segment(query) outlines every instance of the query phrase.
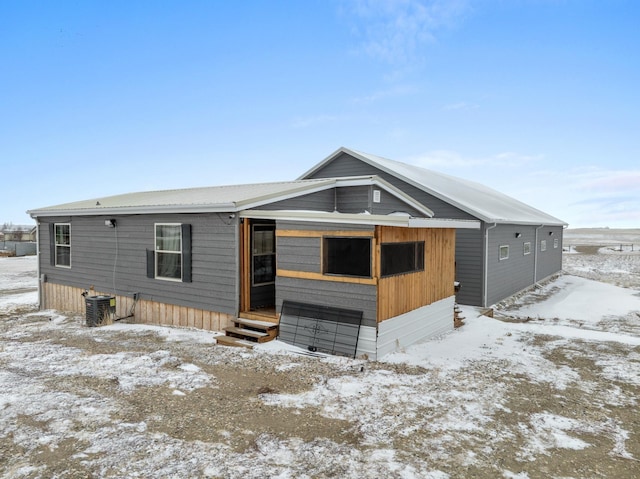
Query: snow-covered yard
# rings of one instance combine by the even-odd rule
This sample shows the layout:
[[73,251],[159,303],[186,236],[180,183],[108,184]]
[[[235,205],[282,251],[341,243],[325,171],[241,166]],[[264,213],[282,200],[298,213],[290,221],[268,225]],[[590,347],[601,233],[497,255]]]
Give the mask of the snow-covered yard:
[[[87,328],[82,317],[70,317],[51,311],[37,311],[35,258],[0,258],[0,476],[13,478],[86,477],[330,478],[337,477],[380,478],[634,478],[640,470],[640,254],[607,250],[594,254],[566,254],[566,274],[521,297],[501,305],[494,319],[479,315],[477,308],[463,308],[467,324],[451,333],[372,362],[334,357],[308,357],[274,340],[251,351],[216,346],[213,334],[203,331],[119,323],[98,328]],[[625,276],[627,288],[615,285]]]

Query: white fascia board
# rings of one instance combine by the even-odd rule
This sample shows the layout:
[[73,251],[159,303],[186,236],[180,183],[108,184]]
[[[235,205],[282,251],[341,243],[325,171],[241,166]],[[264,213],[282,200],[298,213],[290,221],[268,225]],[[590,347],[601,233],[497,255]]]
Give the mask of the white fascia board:
[[320,169],[326,164],[332,160],[341,153],[346,152],[351,153],[346,147],[341,147],[329,155],[323,160],[321,162],[314,165],[308,170],[297,178],[297,180],[302,180],[307,179],[307,176],[315,172]]
[[281,201],[325,190],[335,186],[336,179],[332,178],[312,180],[311,179],[309,184],[300,185],[299,187],[289,189],[285,191],[271,194],[236,202],[235,205],[238,209],[250,209],[280,201]]
[[368,214],[353,214],[329,212],[317,211],[293,210],[246,210],[239,213],[240,218],[266,219],[294,221],[347,224],[368,225],[377,225],[407,227],[409,226],[409,217],[403,216],[374,215]]
[[375,225],[414,228],[427,228],[480,229],[480,222],[475,220],[458,220],[423,218],[414,218],[403,215],[390,215],[352,214],[317,211],[289,210],[246,210],[239,213],[240,218],[268,219],[291,221],[368,225]]
[[482,223],[478,220],[468,220],[450,219],[428,218],[409,218],[408,225],[411,228],[443,228],[466,229],[480,229]]

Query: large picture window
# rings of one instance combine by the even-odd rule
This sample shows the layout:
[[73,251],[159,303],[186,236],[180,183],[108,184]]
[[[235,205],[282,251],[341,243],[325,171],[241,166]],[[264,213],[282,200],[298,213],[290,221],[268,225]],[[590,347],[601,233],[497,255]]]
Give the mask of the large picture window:
[[371,277],[371,239],[367,237],[325,237],[323,244],[323,274],[329,274],[364,277]]
[[70,224],[55,224],[54,230],[55,234],[55,266],[70,267],[71,265],[71,254],[70,231]]
[[420,242],[386,243],[381,245],[381,276],[383,277],[420,271],[424,271],[424,241]]

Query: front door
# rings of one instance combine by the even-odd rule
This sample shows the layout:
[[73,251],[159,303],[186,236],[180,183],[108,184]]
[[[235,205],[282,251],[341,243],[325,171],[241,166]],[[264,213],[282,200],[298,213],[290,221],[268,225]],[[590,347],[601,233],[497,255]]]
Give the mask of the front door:
[[243,273],[244,277],[242,282],[244,289],[242,310],[247,311],[267,310],[275,308],[276,243],[275,238],[275,222],[267,220],[255,220],[245,219],[246,224],[243,229],[244,237],[244,262]]

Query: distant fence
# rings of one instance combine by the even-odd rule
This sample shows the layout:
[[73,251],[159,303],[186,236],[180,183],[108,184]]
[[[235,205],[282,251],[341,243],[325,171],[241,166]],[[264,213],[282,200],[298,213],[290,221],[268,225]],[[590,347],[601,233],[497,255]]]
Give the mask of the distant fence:
[[26,242],[4,241],[0,241],[0,250],[8,252],[16,256],[21,256],[34,255],[37,253],[36,244],[35,242]]

